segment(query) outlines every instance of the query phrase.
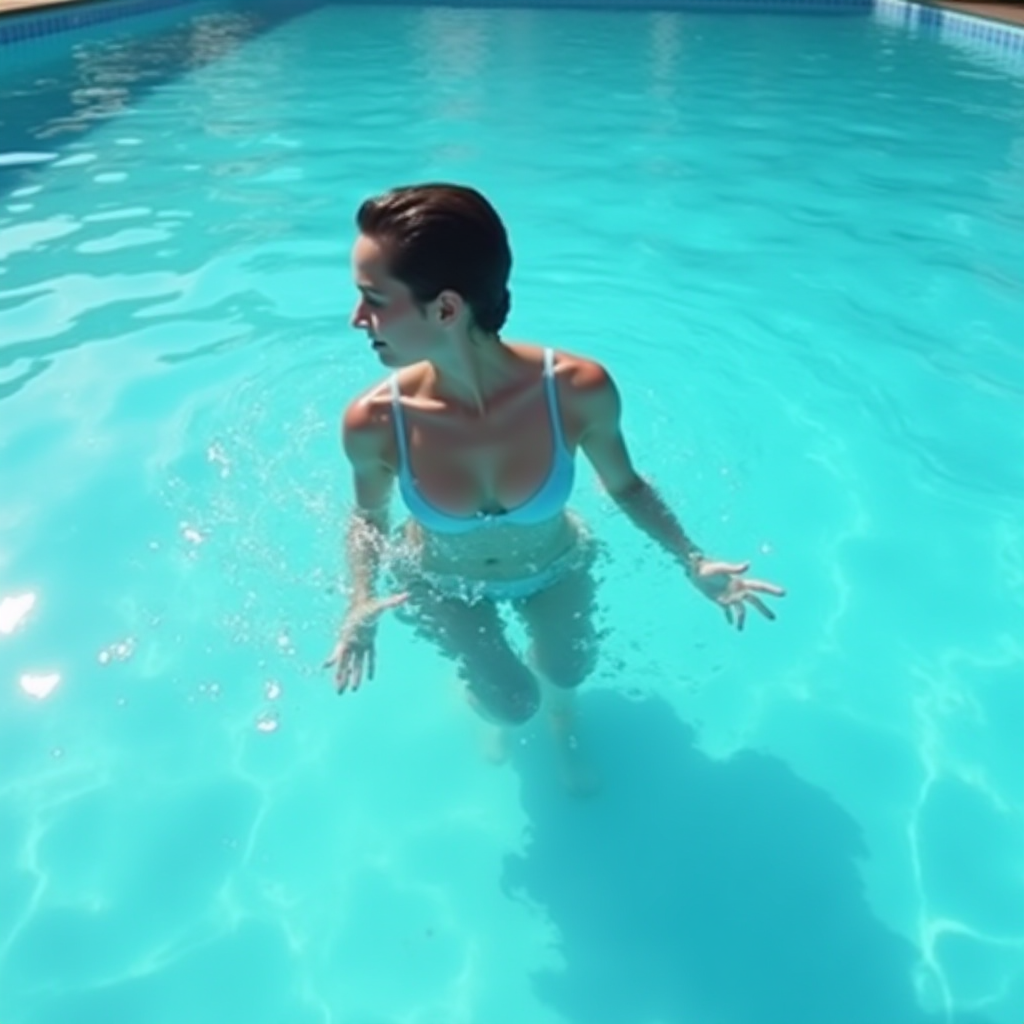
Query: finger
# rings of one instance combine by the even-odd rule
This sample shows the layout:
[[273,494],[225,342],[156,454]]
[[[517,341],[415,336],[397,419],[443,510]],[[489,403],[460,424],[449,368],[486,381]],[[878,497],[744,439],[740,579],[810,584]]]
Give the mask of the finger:
[[340,670],[341,661],[344,655],[344,646],[339,643],[334,649],[324,663],[324,668],[328,668],[334,666],[338,666]]
[[346,646],[343,650],[339,658],[338,665],[338,680],[344,680],[346,689],[351,685],[356,661],[356,651],[350,646]]
[[410,594],[404,593],[396,595],[391,595],[385,598],[376,599],[367,606],[363,612],[361,619],[364,624],[376,623],[382,617],[384,613],[406,602]]
[[367,676],[371,681],[375,676],[376,661],[375,654],[375,647],[371,646],[367,652]]
[[363,674],[363,656],[360,652],[354,656],[353,663],[353,672],[351,689],[354,692],[358,690],[362,682]]
[[737,631],[742,631],[744,627],[746,615],[745,605],[741,603],[736,605],[737,627]]
[[784,588],[765,581],[745,579],[742,583],[746,589],[770,594],[781,597],[786,595]]
[[776,615],[760,598],[753,594],[748,594],[745,599],[763,615],[770,620],[776,620]]
[[701,564],[699,570],[701,575],[724,573],[734,574],[746,572],[749,568],[750,562],[740,563],[731,563],[720,561],[709,561]]
[[723,604],[723,610],[727,623],[731,626],[733,623],[733,613],[732,608],[730,604]]
[[335,676],[337,692],[341,694],[348,688],[351,674],[348,655],[346,651],[337,659],[337,666]]
[[407,591],[402,593],[393,595],[375,600],[373,607],[374,612],[378,614],[404,603],[408,600],[410,595]]

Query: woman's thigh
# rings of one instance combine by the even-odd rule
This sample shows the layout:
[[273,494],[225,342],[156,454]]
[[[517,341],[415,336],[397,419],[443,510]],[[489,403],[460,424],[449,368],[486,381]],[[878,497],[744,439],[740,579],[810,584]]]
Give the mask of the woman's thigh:
[[596,602],[596,584],[592,571],[592,560],[589,559],[567,571],[562,577],[538,593],[515,602],[515,607],[522,618],[532,641],[532,664],[553,685],[570,688],[577,686],[591,673],[596,662],[599,637],[594,621]]
[[409,602],[404,606],[402,618],[410,622],[417,633],[435,644],[443,654],[455,661],[473,699],[488,717],[510,725],[525,722],[537,711],[540,699],[538,683],[533,673],[522,661],[509,644],[498,608],[490,599],[471,602],[442,595],[425,585],[411,588]]

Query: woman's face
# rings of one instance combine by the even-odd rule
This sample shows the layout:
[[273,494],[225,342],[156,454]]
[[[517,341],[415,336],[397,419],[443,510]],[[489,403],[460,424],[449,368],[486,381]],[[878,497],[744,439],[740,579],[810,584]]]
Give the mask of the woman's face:
[[374,350],[385,364],[398,366],[410,364],[427,358],[435,333],[428,307],[426,311],[416,304],[409,288],[390,274],[382,247],[372,237],[360,235],[352,250],[353,280],[360,294],[351,318],[352,325],[366,333]]

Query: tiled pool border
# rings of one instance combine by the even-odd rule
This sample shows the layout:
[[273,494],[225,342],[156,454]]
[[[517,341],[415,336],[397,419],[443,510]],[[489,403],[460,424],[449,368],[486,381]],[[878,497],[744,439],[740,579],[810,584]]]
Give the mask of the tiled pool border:
[[76,4],[39,8],[34,10],[8,11],[0,13],[0,47],[15,45],[94,25],[126,19],[137,15],[148,14],[196,2],[192,0],[114,0],[108,3]]
[[937,37],[947,41],[965,43],[977,50],[1018,58],[1024,65],[1024,28],[972,14],[927,4],[917,3],[912,0],[873,0],[874,17],[881,22],[913,32]]
[[[79,3],[26,10],[0,12],[0,48],[56,35],[65,32],[195,3],[197,0],[107,0],[107,2]],[[732,13],[764,11],[787,13],[870,13],[874,0],[555,0],[550,6],[635,9],[639,7],[686,11],[727,11]],[[478,2],[480,6],[518,6],[515,0],[448,0],[450,6],[470,6]],[[540,6],[535,0],[527,0],[522,6]]]
[[[952,42],[963,42],[973,48],[1024,60],[1024,28],[912,0],[659,0],[640,0],[640,4],[611,0],[556,0],[552,6],[584,6],[635,9],[639,6],[682,11],[813,13],[864,12],[884,23],[918,33],[933,35]],[[0,47],[9,47],[73,30],[188,5],[197,0],[108,0],[108,2],[73,4],[0,14]],[[494,0],[478,0],[482,6],[494,6]]]

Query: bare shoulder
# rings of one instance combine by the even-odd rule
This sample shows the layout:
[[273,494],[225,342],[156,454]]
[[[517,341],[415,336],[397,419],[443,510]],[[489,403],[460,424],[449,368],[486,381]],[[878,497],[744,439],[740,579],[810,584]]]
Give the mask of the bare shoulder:
[[615,386],[610,373],[602,363],[591,358],[555,349],[555,370],[557,379],[570,390],[582,393],[594,393]]
[[558,386],[559,397],[565,407],[585,421],[600,417],[617,415],[620,400],[617,386],[609,370],[599,361],[573,353],[555,350],[555,375]]
[[[600,361],[552,346],[555,364],[555,375],[560,399],[564,401],[588,401],[615,394],[615,384],[608,370]],[[539,368],[543,361],[546,348],[552,347],[530,342],[511,343],[522,359],[533,363]]]
[[390,440],[393,434],[390,388],[387,380],[383,380],[364,391],[351,400],[343,413],[341,426],[342,444],[347,455],[355,462],[377,461],[384,457],[390,446]]

